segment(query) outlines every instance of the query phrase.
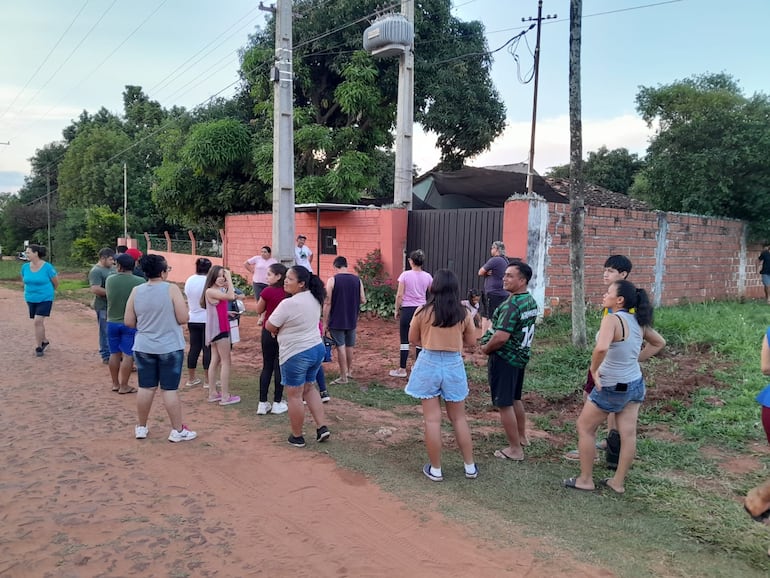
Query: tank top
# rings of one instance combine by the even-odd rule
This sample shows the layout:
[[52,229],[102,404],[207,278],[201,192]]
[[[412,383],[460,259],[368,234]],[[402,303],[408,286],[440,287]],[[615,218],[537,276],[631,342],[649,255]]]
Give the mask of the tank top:
[[617,383],[627,383],[637,380],[642,377],[641,369],[638,360],[643,340],[643,332],[634,316],[624,311],[617,311],[614,315],[625,321],[628,331],[624,340],[612,342],[604,359],[599,368],[599,375],[603,385],[611,386]]
[[134,350],[142,353],[161,354],[169,353],[184,349],[185,342],[182,328],[177,321],[173,303],[169,293],[169,282],[137,285],[134,301],[134,307],[137,319],[137,331],[134,343]]

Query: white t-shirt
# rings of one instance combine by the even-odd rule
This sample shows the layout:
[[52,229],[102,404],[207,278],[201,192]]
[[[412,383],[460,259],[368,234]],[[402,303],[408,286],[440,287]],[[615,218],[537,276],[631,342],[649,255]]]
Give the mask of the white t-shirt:
[[321,314],[321,305],[308,289],[280,302],[269,318],[269,323],[278,328],[279,360],[281,364],[285,363],[288,359],[323,342],[318,327]]
[[189,323],[206,323],[206,310],[200,306],[200,301],[205,284],[206,279],[206,275],[198,275],[196,274],[189,277],[186,282],[184,288],[184,292],[187,298],[189,311]]
[[277,260],[273,258],[265,259],[260,254],[247,260],[247,262],[254,266],[253,283],[267,284],[267,272],[270,265],[277,263]]
[[310,259],[314,253],[308,248],[308,246],[304,244],[302,248],[295,246],[295,265],[302,266],[312,273],[313,269],[310,263]]

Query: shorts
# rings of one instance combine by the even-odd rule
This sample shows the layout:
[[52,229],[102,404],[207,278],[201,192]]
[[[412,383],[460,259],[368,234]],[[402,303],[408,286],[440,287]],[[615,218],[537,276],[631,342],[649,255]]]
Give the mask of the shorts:
[[159,384],[162,391],[174,391],[178,389],[181,378],[184,355],[184,349],[162,354],[135,352],[134,357],[137,369],[138,384],[140,388],[156,388]]
[[329,329],[328,331],[336,346],[354,347],[356,344],[356,329],[343,330],[337,329]]
[[124,353],[124,355],[133,356],[133,349],[136,332],[136,329],[129,327],[122,323],[108,321],[107,326],[107,331],[110,354]]
[[49,317],[51,312],[53,301],[46,301],[42,302],[36,303],[27,302],[29,313],[29,318],[34,320],[34,316]]
[[430,399],[440,396],[447,402],[461,402],[465,400],[469,392],[466,372],[461,353],[457,352],[437,351],[423,349],[414,364],[404,392],[417,399]]
[[486,317],[491,320],[493,316],[498,307],[508,298],[508,294],[504,295],[487,295],[486,306]]
[[307,383],[312,383],[316,382],[318,373],[324,358],[325,352],[325,347],[322,342],[309,349],[291,356],[286,362],[280,364],[281,376],[281,383],[286,387],[300,387]]
[[230,334],[229,330],[218,334],[211,340],[211,343],[227,338],[229,338]]
[[763,285],[766,286],[770,286],[770,275],[764,274],[762,275],[761,276]]
[[512,366],[497,354],[491,354],[488,360],[488,376],[493,407],[508,407],[512,406],[514,401],[521,401],[525,368]]
[[589,400],[595,404],[600,410],[610,413],[619,413],[630,403],[640,403],[644,401],[646,392],[645,384],[642,376],[640,379],[627,383],[627,391],[619,392],[616,388],[617,384],[613,384],[603,385],[601,390],[594,388],[589,396]]

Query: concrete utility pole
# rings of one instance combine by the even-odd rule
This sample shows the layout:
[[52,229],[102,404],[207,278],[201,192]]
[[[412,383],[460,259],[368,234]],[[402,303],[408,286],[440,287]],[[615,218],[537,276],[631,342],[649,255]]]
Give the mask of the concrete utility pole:
[[50,173],[47,173],[46,185],[47,191],[47,233],[48,249],[50,257],[49,258],[53,264],[54,258],[52,245],[51,226],[51,213],[50,202],[51,198],[50,177]]
[[274,146],[272,248],[277,260],[287,266],[294,265],[295,209],[293,131],[293,76],[292,53],[292,0],[277,0],[277,8],[267,8],[260,2],[260,9],[274,11],[276,32],[275,45],[275,64],[272,70],[272,79],[274,83]]
[[[399,68],[397,118],[395,149],[395,165],[394,204],[398,206],[403,205],[411,210],[412,190],[413,150],[414,88],[414,40],[412,44],[399,58]],[[414,0],[402,0],[401,7],[401,12],[410,23],[414,23]]]
[[535,20],[537,24],[536,37],[536,44],[534,56],[534,91],[531,130],[531,137],[528,166],[527,179],[527,192],[531,194],[533,191],[535,136],[537,113],[537,106],[539,73],[541,26],[543,20],[553,19],[557,18],[557,14],[542,16],[542,12],[543,0],[538,0],[538,14],[536,18],[522,18],[522,22],[530,22]]

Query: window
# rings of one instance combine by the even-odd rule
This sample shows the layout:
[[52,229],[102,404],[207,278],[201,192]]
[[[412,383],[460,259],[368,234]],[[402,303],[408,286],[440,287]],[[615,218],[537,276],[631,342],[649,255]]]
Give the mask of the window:
[[337,255],[337,251],[336,228],[321,228],[320,232],[321,242],[321,254],[333,255]]

